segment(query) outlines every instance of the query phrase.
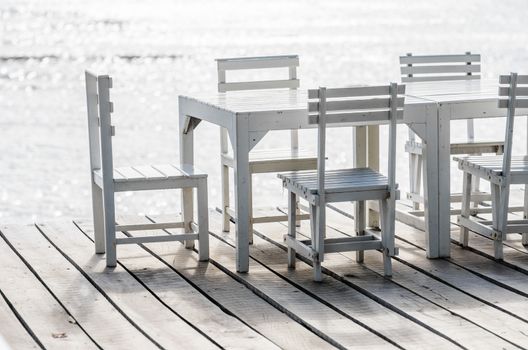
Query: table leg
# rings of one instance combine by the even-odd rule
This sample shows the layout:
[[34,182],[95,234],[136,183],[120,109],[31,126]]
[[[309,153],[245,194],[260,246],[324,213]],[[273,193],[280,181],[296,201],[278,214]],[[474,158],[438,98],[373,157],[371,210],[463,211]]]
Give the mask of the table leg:
[[[368,137],[368,150],[367,161],[368,167],[376,171],[379,171],[379,157],[380,153],[379,146],[379,125],[371,125],[367,127]],[[379,212],[370,205],[368,207],[368,227],[380,227],[379,216]],[[377,205],[377,203],[373,202],[368,203]]]
[[[186,164],[190,165],[194,165],[194,141],[193,137],[194,129],[194,123],[187,119],[191,117],[186,116],[180,105],[180,164],[182,165]],[[188,189],[182,189],[181,194],[181,204],[184,227],[184,231],[187,233],[192,232],[191,223],[193,220],[193,192],[192,187]],[[185,242],[185,248],[194,248],[194,240],[189,240]]]
[[234,172],[235,184],[234,188],[235,196],[236,222],[236,266],[237,272],[248,272],[249,268],[249,214],[250,216],[249,207],[250,176],[249,169],[249,153],[250,149],[249,138],[249,115],[237,115],[235,130],[231,130],[231,140],[233,148],[235,164],[234,165]]
[[427,107],[427,119],[424,159],[425,216],[426,230],[427,257],[432,258],[445,257],[449,257],[450,253],[450,133],[450,110],[439,105],[435,108]]

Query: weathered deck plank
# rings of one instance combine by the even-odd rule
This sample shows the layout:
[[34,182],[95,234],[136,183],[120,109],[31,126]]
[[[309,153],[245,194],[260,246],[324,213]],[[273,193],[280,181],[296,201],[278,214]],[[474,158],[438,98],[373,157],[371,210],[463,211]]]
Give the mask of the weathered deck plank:
[[43,345],[39,342],[38,344],[35,340],[25,328],[13,312],[2,295],[0,295],[0,349],[4,343],[4,345],[14,349],[36,349],[43,348]]
[[[129,349],[137,347],[143,349],[159,349],[157,345],[146,337],[142,332],[129,321],[128,316],[124,315],[95,287],[59,252],[49,243],[35,227],[36,226],[10,227],[2,231],[9,240],[15,246],[17,250],[38,274],[53,293],[71,313],[76,320],[101,347],[106,348]],[[115,278],[113,289],[120,289],[119,284]],[[102,259],[93,254],[93,247],[89,251],[94,259]]]
[[210,241],[211,257],[215,264],[234,277],[267,301],[310,329],[317,334],[334,345],[341,348],[379,349],[388,348],[396,348],[395,346],[315,299],[300,290],[282,279],[262,265],[250,259],[250,273],[240,274],[235,271],[235,251],[231,246],[219,240],[212,236]]
[[[69,258],[76,267],[84,272],[85,277],[89,279],[104,293],[147,334],[163,348],[177,348],[186,349],[190,348],[215,349],[219,347],[194,328],[182,318],[159,302],[150,292],[120,265],[108,270],[106,262],[103,256],[95,255],[93,251],[93,244],[85,237],[81,237],[81,232],[72,222],[68,225],[44,224],[37,225],[43,233],[51,240],[56,248]],[[116,280],[120,283],[116,289]],[[180,336],[181,332],[186,336]]]
[[[396,259],[401,262],[416,269],[486,304],[516,317],[528,321],[528,298],[520,294],[504,288],[500,285],[471,272],[457,265],[448,259],[427,259],[425,256],[425,245],[422,249],[398,238],[396,246],[400,247],[400,254]],[[342,232],[348,230],[347,223],[347,219],[340,215],[333,213],[329,213],[329,217],[332,219],[330,225]],[[422,232],[416,230],[401,223],[397,223],[396,228],[397,234],[407,236],[409,232],[414,230],[419,235],[424,236]],[[468,260],[480,260],[486,264],[486,259],[465,249],[461,255]],[[458,246],[453,244],[451,249],[459,252]],[[525,278],[526,283],[528,286],[528,278]],[[432,288],[437,292],[436,288]]]
[[37,342],[24,327],[21,322],[16,316],[13,311],[9,306],[0,287],[0,349],[3,346],[7,346],[14,349],[38,349],[43,348],[42,344]]
[[[423,254],[419,255],[405,254],[405,250],[401,249],[403,256],[398,257],[394,263],[394,272],[393,281],[437,304],[442,307],[455,313],[510,342],[520,347],[528,343],[528,323],[516,317],[517,309],[524,310],[528,307],[528,299],[518,295],[486,281],[475,277],[473,286],[485,289],[487,284],[488,292],[495,292],[503,301],[503,306],[510,308],[512,312],[505,312],[497,308],[490,302],[485,303],[472,295],[461,291],[440,280],[433,279],[430,275],[416,272],[424,270],[416,269],[416,265],[423,261],[427,265],[434,265],[438,261],[448,265],[448,261],[427,259]],[[383,265],[380,254],[369,254],[365,260],[365,264],[380,274],[383,274]],[[342,233],[350,229],[342,216],[331,213],[332,222]],[[457,271],[452,269],[451,279],[455,282],[463,280],[465,276],[456,276]],[[355,257],[350,253],[344,253],[352,262]],[[344,236],[335,231],[331,230],[337,237]],[[401,230],[405,230],[405,227],[397,227]],[[444,273],[449,270],[444,266]],[[400,246],[406,242],[398,242]],[[468,271],[465,275],[470,275]]]
[[[501,263],[495,261],[490,251],[486,254],[480,254],[481,252],[474,250],[461,248],[457,243],[458,226],[452,225],[452,235],[453,239],[451,245],[451,255],[449,259],[441,260],[435,259],[426,261],[433,263],[447,260],[451,263],[503,288],[519,294],[528,298],[528,280],[527,275],[514,266]],[[403,242],[408,243],[420,249],[425,252],[426,242],[426,238],[424,232],[408,226],[397,221],[396,226],[397,245]],[[339,207],[345,211],[352,212],[351,204],[347,203],[340,203]],[[478,240],[488,240],[475,234],[472,238]],[[436,272],[443,272],[439,267]],[[472,285],[473,288],[478,288],[478,285]],[[509,300],[504,298],[503,303]],[[332,216],[332,210],[328,213]],[[499,294],[497,298],[502,298]],[[338,217],[334,215],[334,219]]]
[[[472,348],[479,348],[488,346],[492,344],[497,347],[508,348],[517,348],[497,336],[484,330],[477,325],[461,317],[412,291],[405,288],[367,268],[364,264],[358,264],[341,254],[329,254],[325,259],[324,266],[326,273],[360,290],[364,293],[381,302],[386,306],[396,310],[406,317],[437,331],[463,347]],[[286,225],[280,224],[283,229],[278,231],[266,230],[265,237],[285,249],[281,238],[286,232]],[[298,233],[306,235],[306,225],[303,225]],[[331,229],[327,231],[329,238],[331,233]],[[369,252],[369,254],[380,254],[377,252]]]
[[[496,262],[491,256],[487,257],[474,253],[470,250],[461,248],[458,244],[451,243],[451,256],[447,260],[451,263],[475,274],[503,288],[528,298],[528,276],[524,273],[503,264]],[[425,252],[425,236],[423,232],[410,228],[400,230],[397,225],[397,235],[400,240],[409,243]],[[498,294],[496,297],[502,298]]]
[[[528,275],[528,254],[525,247],[518,248],[506,240],[506,244],[503,245],[504,259],[501,263],[518,270]],[[493,254],[494,254],[493,241],[470,231],[469,234],[469,244],[470,250],[476,251],[490,259],[494,259]],[[451,232],[451,239],[457,242],[459,229],[453,225]]]
[[[343,314],[379,334],[392,342],[405,349],[421,349],[429,347],[435,347],[445,349],[460,349],[457,345],[380,304],[342,282],[329,278],[322,283],[313,282],[313,274],[310,266],[300,261],[294,270],[287,268],[287,256],[283,250],[255,235],[253,244],[250,248],[250,256],[273,271],[308,293],[338,310]],[[210,223],[212,228],[216,233],[221,227],[221,217],[212,213]],[[279,224],[259,224],[259,227],[267,227],[266,233],[271,229],[283,229]],[[230,234],[222,237],[234,247],[234,236]]]
[[[378,252],[366,252],[364,264],[357,264],[353,253],[328,254],[323,265],[327,276],[322,283],[313,283],[311,267],[300,261],[295,270],[288,269],[282,236],[288,231],[284,223],[255,224],[258,233],[250,250],[251,260],[250,274],[238,274],[235,270],[234,230],[229,234],[222,233],[220,215],[211,212],[211,263],[199,263],[196,251],[186,249],[180,243],[119,246],[119,266],[113,270],[105,268],[104,257],[93,254],[92,228],[90,222],[70,223],[34,226],[11,226],[0,229],[4,235],[0,241],[0,334],[13,348],[38,348],[40,339],[57,320],[79,331],[92,347],[113,348],[149,348],[164,347],[201,348],[205,347],[234,349],[251,348],[317,349],[322,348],[381,348],[528,348],[528,280],[523,270],[525,254],[517,240],[507,242],[517,258],[500,264],[486,256],[487,242],[477,242],[475,250],[461,249],[454,243],[452,258],[431,260],[425,258],[423,233],[401,224],[397,226],[400,255],[395,259],[393,279],[383,278],[382,258]],[[350,231],[352,222],[330,212],[328,237],[339,237]],[[36,305],[44,302],[51,303],[53,311],[36,314]],[[27,303],[28,296],[35,296],[35,289],[48,297]],[[25,323],[29,315],[42,323],[35,332],[34,323]],[[306,235],[308,226],[304,222],[299,233]],[[68,338],[53,338],[57,341],[74,340],[67,331]],[[138,222],[147,222],[147,218],[138,217]],[[43,344],[51,349],[58,346]],[[155,232],[137,232],[142,235]]]
[[[143,284],[156,295],[159,300],[184,318],[205,334],[206,334],[223,348],[228,349],[240,349],[244,348],[259,349],[279,349],[276,345],[234,317],[224,312],[215,304],[209,300],[198,290],[165,263],[137,245],[121,245],[119,249],[118,261]],[[76,223],[85,234],[93,241],[93,225],[84,221],[76,221]],[[186,264],[179,268],[192,269],[196,264],[206,267],[208,263],[187,260]],[[133,224],[145,223],[146,219],[139,217],[134,218],[128,217],[126,223]],[[159,231],[142,231],[141,235],[160,234]],[[182,244],[178,242],[164,243],[167,248]],[[85,236],[79,235],[79,239],[89,239]],[[121,233],[117,233],[118,236],[126,237]]]
[[[66,349],[76,348],[97,349],[96,345],[79,326],[77,323],[49,292],[8,245],[4,240],[0,238],[0,265],[2,269],[0,281],[0,289],[13,306],[35,336],[42,345],[47,348]],[[10,230],[3,227],[1,232],[8,236]],[[3,323],[0,329],[0,333],[5,334]],[[17,234],[24,233],[21,227],[17,230]],[[25,226],[31,230],[37,231],[30,226]]]
[[[176,249],[158,244],[148,244],[148,250],[168,263],[201,289],[207,291],[208,295],[224,308],[245,322],[279,346],[284,349],[329,349],[334,347],[298,323],[257,295],[244,284],[237,281],[213,264],[203,265],[198,264],[198,257],[196,253],[188,249],[184,249],[182,245],[176,245]],[[187,263],[194,267],[186,267]]]

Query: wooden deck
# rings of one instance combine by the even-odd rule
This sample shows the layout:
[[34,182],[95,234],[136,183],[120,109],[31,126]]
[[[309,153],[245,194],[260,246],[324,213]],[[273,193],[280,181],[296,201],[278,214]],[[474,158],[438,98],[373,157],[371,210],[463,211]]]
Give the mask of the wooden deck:
[[[0,339],[14,349],[43,348],[167,349],[216,348],[270,349],[383,348],[417,349],[528,349],[528,251],[517,238],[507,241],[504,263],[492,260],[492,245],[490,241],[474,236],[469,239],[474,249],[464,251],[453,242],[451,259],[427,260],[424,233],[397,223],[399,255],[394,262],[392,279],[383,278],[382,255],[377,252],[366,252],[364,264],[356,264],[354,253],[330,254],[324,264],[325,280],[314,284],[310,267],[300,261],[296,270],[287,270],[282,236],[288,231],[284,223],[256,224],[255,244],[251,247],[250,274],[237,274],[235,270],[234,230],[229,234],[221,233],[221,216],[211,210],[211,262],[199,264],[197,253],[176,242],[118,246],[118,267],[107,270],[104,257],[93,254],[92,227],[89,221],[77,220],[34,225],[1,227],[0,254]],[[329,236],[340,237],[353,228],[351,220],[329,209]],[[159,218],[122,218],[119,223],[140,223]],[[306,221],[298,231],[306,236],[308,227]]]

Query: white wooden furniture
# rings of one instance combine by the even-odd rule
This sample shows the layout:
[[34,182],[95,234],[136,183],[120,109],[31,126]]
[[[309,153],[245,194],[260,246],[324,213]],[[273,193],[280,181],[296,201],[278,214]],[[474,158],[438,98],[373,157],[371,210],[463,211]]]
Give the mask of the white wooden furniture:
[[[208,234],[207,175],[194,169],[192,165],[183,165],[178,167],[170,164],[137,166],[114,168],[113,164],[112,143],[112,138],[115,134],[115,130],[111,123],[111,114],[113,110],[113,104],[110,100],[110,88],[112,88],[112,80],[109,76],[103,75],[98,76],[86,71],[86,84],[91,175],[95,246],[96,253],[106,253],[107,266],[112,267],[116,266],[116,245],[152,242],[185,241],[188,248],[192,248],[195,240],[199,240],[199,260],[204,261],[209,259]],[[174,189],[184,189],[192,192],[193,188],[197,188],[198,206],[198,217],[197,224],[193,222],[193,207],[183,203],[183,222],[175,222],[134,225],[116,225],[115,216],[114,193],[124,191],[132,191]],[[124,231],[159,229],[169,228],[184,228],[186,233],[179,235],[168,235],[137,237],[116,238],[116,231]]]
[[[310,113],[309,122],[318,126],[318,165],[316,171],[303,171],[278,174],[289,193],[289,228],[285,240],[288,250],[288,267],[295,267],[296,252],[312,262],[315,281],[322,281],[321,265],[325,253],[356,251],[358,263],[363,261],[363,250],[380,249],[383,254],[385,276],[392,276],[391,257],[396,254],[394,233],[395,221],[395,201],[399,196],[395,179],[396,145],[396,125],[398,114],[403,117],[404,96],[405,86],[393,83],[388,86],[378,86],[351,88],[341,88],[309,90],[308,109]],[[330,123],[364,125],[376,123],[389,123],[388,162],[388,177],[370,168],[360,168],[331,170],[325,171],[326,125]],[[381,224],[381,238],[375,233],[365,228],[365,212],[361,212],[362,218],[356,218],[356,237],[326,239],[326,225],[325,212],[327,203],[351,201],[362,202],[367,200],[379,200]],[[311,240],[301,240],[296,238],[296,222],[295,204],[298,197],[304,198],[310,204]]]
[[[406,100],[405,121],[423,141],[425,145],[424,154],[424,167],[425,211],[407,212],[397,211],[397,219],[420,229],[425,229],[427,233],[427,257],[449,257],[450,246],[451,216],[455,213],[451,210],[450,193],[450,124],[452,120],[459,120],[489,118],[504,118],[506,114],[506,109],[498,107],[498,93],[496,80],[479,80],[457,81],[414,82],[406,83]],[[417,115],[415,111],[406,107],[410,96],[429,101],[433,103],[425,108],[424,115]],[[491,208],[479,207],[477,213],[491,213]],[[523,211],[525,206],[510,206],[510,211]],[[526,110],[517,109],[515,114],[526,115]],[[471,208],[469,212],[474,213],[475,208]]]
[[[414,82],[455,81],[464,81],[480,79],[480,55],[467,52],[465,54],[414,56],[410,53],[405,56],[400,56],[401,80],[405,83]],[[404,148],[409,154],[409,168],[410,190],[406,197],[412,201],[414,210],[420,209],[420,204],[424,204],[424,197],[420,194],[421,188],[421,176],[423,157],[423,143],[416,140],[415,133],[409,129],[409,139]],[[450,144],[450,153],[456,155],[460,154],[479,155],[486,153],[502,154],[504,147],[504,141],[475,141],[474,132],[474,119],[467,119],[467,142]],[[488,194],[479,192],[478,181],[474,181],[473,198],[477,208],[480,201],[492,199]],[[460,201],[461,196],[453,195],[451,201]]]
[[[289,55],[287,56],[248,57],[217,59],[218,83],[218,92],[225,92],[247,90],[276,89],[296,89],[300,86],[297,76],[297,68],[299,64],[299,59],[297,55]],[[249,159],[250,172],[249,181],[249,211],[250,215],[249,222],[249,240],[252,244],[253,231],[252,224],[262,222],[287,221],[286,215],[269,215],[262,217],[254,217],[253,211],[252,180],[252,175],[260,173],[274,173],[282,171],[289,171],[311,169],[315,169],[317,165],[317,158],[311,153],[298,149],[298,130],[291,130],[291,149],[280,149],[254,150],[250,152]],[[228,141],[228,134],[225,128],[221,128],[221,166],[223,226],[225,232],[229,231],[231,217],[236,221],[236,216],[229,203],[229,167],[234,168],[234,162],[233,155],[229,152]],[[286,69],[288,73],[288,79],[280,80],[227,82],[227,75],[229,71],[250,70],[261,70],[263,69]],[[298,219],[308,219],[308,214],[301,214],[297,204]]]
[[[460,241],[463,246],[468,246],[468,231],[470,230],[493,240],[494,244],[494,255],[496,259],[503,259],[503,241],[507,239],[507,234],[518,233],[523,234],[523,243],[528,245],[528,220],[526,220],[526,206],[525,210],[525,218],[521,220],[508,220],[510,185],[519,184],[528,185],[528,156],[512,156],[513,133],[516,108],[528,108],[528,75],[519,75],[513,73],[499,77],[499,81],[502,85],[499,89],[499,94],[501,98],[498,102],[498,107],[507,109],[507,117],[504,156],[483,156],[461,157],[457,158],[459,168],[464,172],[463,183],[462,214],[457,218],[460,226]],[[492,196],[492,221],[484,221],[471,218],[469,205],[472,181],[477,178],[490,181]]]
[[[233,91],[228,94],[222,93],[205,94],[190,96],[179,96],[180,150],[180,163],[185,164],[194,164],[194,130],[203,120],[227,129],[234,154],[235,180],[235,209],[238,219],[236,223],[236,241],[237,251],[236,268],[238,272],[247,272],[249,264],[249,210],[249,152],[268,131],[312,128],[316,126],[308,123],[307,98],[307,91],[303,90],[274,89],[268,90]],[[407,96],[405,100],[405,111],[403,119],[398,119],[399,123],[407,122],[422,139],[427,141],[426,157],[434,160],[433,154],[438,155],[438,147],[444,143],[438,138],[438,104],[431,100]],[[432,194],[428,199],[431,210],[426,211],[425,229],[428,236],[427,253],[430,258],[449,255],[449,244],[444,246],[438,243],[446,239],[439,233],[446,234],[438,220],[438,209],[441,198],[438,194],[442,192],[438,186],[446,186],[439,179],[439,162],[429,161],[426,166],[427,183],[425,195]],[[368,158],[366,147],[355,147],[354,151],[356,159],[368,159],[367,164],[377,164],[379,156],[375,147],[369,147]],[[192,196],[184,192],[185,203],[192,203]],[[449,231],[447,231],[447,242],[449,243]]]

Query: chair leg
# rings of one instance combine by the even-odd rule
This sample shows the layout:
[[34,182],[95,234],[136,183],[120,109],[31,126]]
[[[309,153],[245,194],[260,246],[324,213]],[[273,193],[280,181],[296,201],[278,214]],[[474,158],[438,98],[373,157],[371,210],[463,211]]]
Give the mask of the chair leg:
[[[355,230],[357,236],[362,236],[365,234],[366,222],[366,201],[357,201],[355,204]],[[359,249],[356,253],[356,260],[359,264],[364,261],[364,251]]]
[[[416,155],[416,159],[415,176],[414,174],[415,182],[415,192],[418,194],[423,193],[421,190],[422,169],[423,167],[423,159],[422,155]],[[415,210],[419,210],[420,208],[420,202],[416,202],[414,208],[415,206]]]
[[[410,189],[411,194],[420,194],[420,192],[422,160],[421,156],[417,154],[409,153],[409,167]],[[413,200],[413,210],[420,210],[420,203]]]
[[[193,200],[193,188],[183,188],[182,191],[182,197],[184,192],[189,193],[186,195],[187,201],[182,201],[182,210],[184,226],[184,233],[192,233],[193,231],[191,226],[191,222],[193,222],[194,211]],[[193,249],[195,244],[195,240],[185,240],[184,243],[185,248],[189,249]]]
[[222,204],[223,226],[223,232],[229,232],[230,228],[230,217],[227,211],[230,205],[229,200],[229,167],[223,164],[222,163],[221,170],[221,175],[222,197]]
[[[501,200],[501,190],[500,186],[495,184],[491,184],[492,206],[492,216],[493,228],[498,231],[500,231],[501,223],[501,207],[502,209]],[[503,242],[502,231],[500,237],[498,237],[493,241],[494,249],[494,255],[495,259],[499,260],[503,260]]]
[[92,206],[93,214],[94,230],[95,252],[97,254],[101,254],[105,253],[105,235],[104,212],[103,197],[103,193],[102,189],[98,186],[92,182]]
[[[465,218],[469,218],[470,210],[470,206],[472,183],[472,175],[468,172],[464,172],[463,177],[463,189],[462,194],[461,213],[461,217]],[[461,225],[460,228],[460,234],[459,241],[463,247],[468,247],[468,228]]]
[[316,283],[322,281],[321,254],[325,254],[319,250],[321,234],[325,233],[320,231],[321,223],[321,212],[320,208],[310,204],[311,231],[311,239],[312,247],[318,254],[316,258],[312,260],[313,268],[313,278]]
[[106,250],[106,261],[107,267],[115,267],[117,263],[116,252],[116,235],[115,228],[116,224],[115,217],[115,203],[114,194],[113,190],[105,189],[103,187],[103,195],[104,217],[105,234]]
[[[409,191],[412,195],[416,192],[415,187],[415,174],[414,170],[415,166],[415,156],[413,153],[409,153]],[[416,210],[415,206],[415,202],[413,200],[413,209]]]
[[249,218],[248,223],[249,221],[248,228],[248,235],[249,245],[253,244],[253,237],[254,233],[253,226],[253,217],[254,219],[253,210],[253,198],[252,193],[253,195],[252,179],[252,175],[250,172],[249,177],[249,181],[248,206]]
[[298,219],[302,213],[300,207],[300,202],[299,198],[297,198],[295,206],[296,210],[297,218],[295,222],[295,226],[298,227],[302,226],[301,225],[301,221],[302,220]]
[[395,250],[395,232],[394,234],[395,226],[395,221],[394,217],[395,213],[391,215],[391,211],[395,210],[395,205],[393,200],[390,199],[386,200],[379,200],[381,227],[381,232],[383,252],[384,277],[392,277],[392,262],[391,257]]
[[[527,219],[528,219],[528,185],[524,185],[524,218]],[[528,245],[528,233],[523,233],[522,236],[522,244],[524,245]]]
[[[472,180],[474,180],[472,183],[472,191],[473,193],[480,192],[480,178],[476,177]],[[473,203],[473,208],[478,208],[479,204],[479,203],[478,199],[474,199],[476,200]]]
[[[296,194],[293,192],[289,191],[288,198],[288,234],[292,239],[296,239],[296,215],[297,213],[295,209],[298,202]],[[295,268],[296,262],[296,253],[294,249],[288,246],[288,268]]]
[[199,261],[209,261],[209,229],[208,206],[208,202],[207,179],[205,178],[200,181],[197,190],[197,200],[198,230],[199,252]]

